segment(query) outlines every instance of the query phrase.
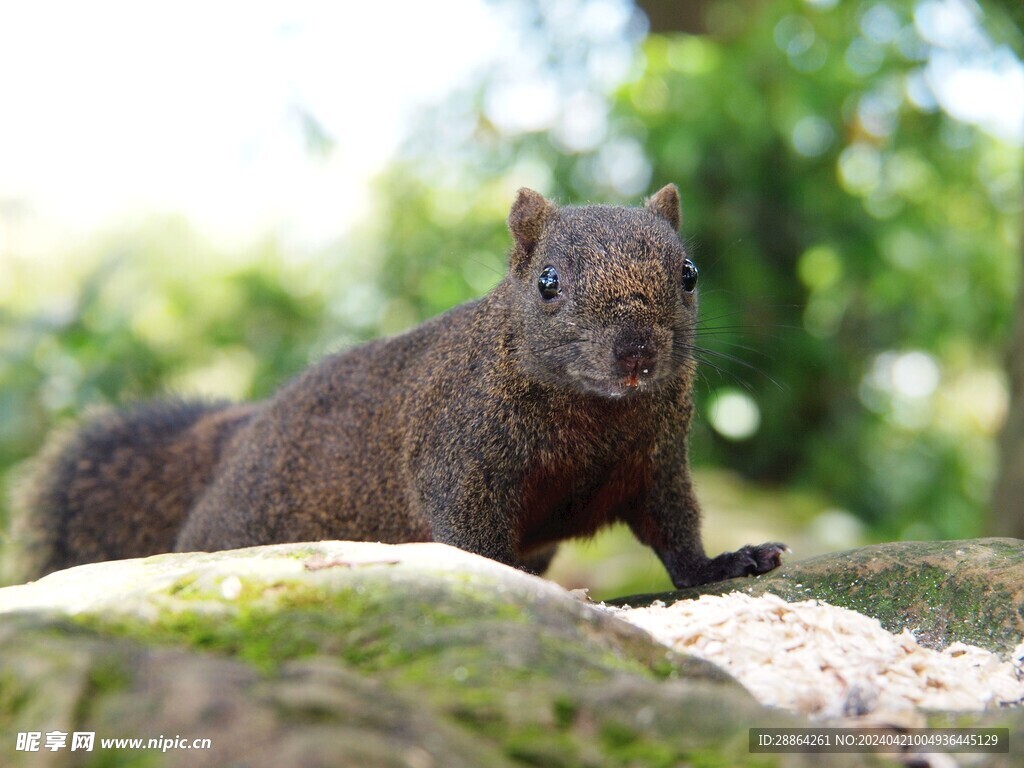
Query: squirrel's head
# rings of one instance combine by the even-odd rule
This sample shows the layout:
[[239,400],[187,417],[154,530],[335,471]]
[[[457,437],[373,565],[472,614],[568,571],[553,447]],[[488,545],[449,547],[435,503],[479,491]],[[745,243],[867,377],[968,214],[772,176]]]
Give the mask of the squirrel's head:
[[515,312],[523,330],[515,351],[524,371],[535,380],[609,398],[636,396],[674,380],[689,385],[696,365],[692,353],[697,311],[697,270],[679,238],[680,211],[678,189],[670,183],[639,208],[604,206],[558,207],[533,190],[520,189],[507,221],[514,240],[508,281],[514,286]]

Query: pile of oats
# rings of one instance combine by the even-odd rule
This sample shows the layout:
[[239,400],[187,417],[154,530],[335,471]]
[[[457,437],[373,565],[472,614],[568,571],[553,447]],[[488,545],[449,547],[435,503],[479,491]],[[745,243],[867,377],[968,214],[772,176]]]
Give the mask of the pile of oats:
[[976,710],[1024,703],[1024,642],[1017,647],[1009,660],[974,646],[956,642],[940,652],[921,646],[909,629],[897,636],[885,630],[876,619],[815,600],[789,603],[772,594],[754,598],[741,592],[639,608],[606,608],[618,617],[647,631],[658,641],[681,652],[704,658],[727,670],[762,703],[822,719],[890,714],[919,709]]

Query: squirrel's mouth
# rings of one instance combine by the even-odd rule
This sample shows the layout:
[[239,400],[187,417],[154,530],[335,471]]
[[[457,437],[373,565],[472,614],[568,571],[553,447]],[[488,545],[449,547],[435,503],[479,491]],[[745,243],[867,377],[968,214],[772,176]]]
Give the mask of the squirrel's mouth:
[[655,380],[652,375],[641,372],[628,374],[617,382],[614,382],[609,394],[610,397],[628,397],[641,394],[650,390],[655,385]]
[[629,398],[640,396],[652,390],[656,385],[658,378],[653,375],[653,371],[638,371],[606,376],[580,375],[574,378],[578,388],[585,393],[612,399]]

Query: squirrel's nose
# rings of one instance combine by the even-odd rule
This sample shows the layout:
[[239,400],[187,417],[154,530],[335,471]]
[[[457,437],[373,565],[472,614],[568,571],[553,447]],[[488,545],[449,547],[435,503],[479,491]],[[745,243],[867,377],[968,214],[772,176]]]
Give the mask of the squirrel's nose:
[[615,364],[621,374],[627,377],[628,381],[636,382],[651,375],[654,371],[657,358],[657,350],[650,334],[640,332],[630,331],[620,335],[613,349]]

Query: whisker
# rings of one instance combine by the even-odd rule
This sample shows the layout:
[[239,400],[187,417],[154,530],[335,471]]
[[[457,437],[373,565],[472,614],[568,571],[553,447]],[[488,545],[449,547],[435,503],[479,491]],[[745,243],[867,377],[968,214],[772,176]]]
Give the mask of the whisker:
[[687,344],[677,347],[683,352],[702,363],[718,369],[718,367],[708,356],[712,357],[718,360],[724,360],[752,371],[762,376],[781,390],[785,390],[784,386],[760,368],[737,356],[716,350]]
[[753,395],[754,390],[750,383],[745,380],[734,372],[724,368],[712,362],[704,360],[699,360],[700,364],[697,369],[698,373],[701,377],[709,390],[714,390],[714,386],[706,373],[709,368],[715,372],[724,380],[730,380]]
[[727,342],[719,340],[715,340],[717,344],[728,347],[728,348],[741,350],[752,354],[764,357],[769,357],[768,351],[764,349],[741,344],[734,342]]

